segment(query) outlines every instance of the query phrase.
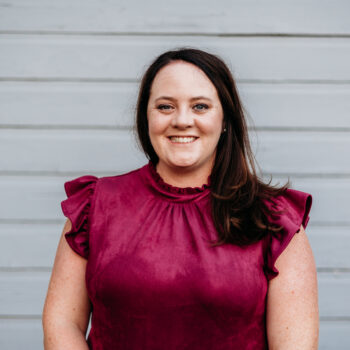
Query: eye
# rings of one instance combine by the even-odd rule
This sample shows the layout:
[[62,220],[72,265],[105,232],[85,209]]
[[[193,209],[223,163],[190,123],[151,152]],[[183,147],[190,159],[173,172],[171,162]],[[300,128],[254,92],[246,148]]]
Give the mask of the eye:
[[197,109],[201,111],[209,108],[209,106],[205,104],[196,104],[195,107],[199,106],[203,108],[201,108]]
[[168,110],[170,109],[166,107],[170,107],[171,109],[171,106],[169,105],[162,104],[158,106],[157,105],[157,109],[162,110]]

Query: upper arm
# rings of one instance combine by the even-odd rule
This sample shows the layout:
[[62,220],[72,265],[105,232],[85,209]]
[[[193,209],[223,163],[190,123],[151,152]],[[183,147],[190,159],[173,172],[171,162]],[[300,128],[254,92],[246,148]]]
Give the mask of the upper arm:
[[55,323],[72,323],[77,326],[85,335],[88,326],[90,311],[90,303],[86,288],[85,279],[85,275],[87,260],[76,253],[70,248],[64,236],[71,228],[71,221],[67,219],[58,245],[43,311],[43,326]]
[[276,261],[275,265],[279,271],[279,275],[270,280],[268,289],[266,322],[269,347],[270,350],[277,350],[281,349],[285,350],[294,349],[313,350],[318,348],[319,321],[318,306],[317,275],[315,263],[312,251],[308,240],[302,225],[299,232],[295,234],[289,244]]

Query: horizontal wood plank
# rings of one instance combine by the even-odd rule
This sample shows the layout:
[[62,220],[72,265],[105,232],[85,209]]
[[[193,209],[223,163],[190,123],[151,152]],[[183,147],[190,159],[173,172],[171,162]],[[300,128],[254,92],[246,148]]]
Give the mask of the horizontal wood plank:
[[[36,271],[20,272],[2,272],[0,274],[0,317],[3,315],[41,315],[49,281],[50,276],[50,272],[40,272]],[[350,317],[350,297],[348,291],[350,287],[350,274],[346,273],[318,273],[320,317],[335,317],[339,318]]]
[[0,149],[11,149],[11,153],[5,153],[0,162],[0,168],[7,171],[53,171],[59,173],[68,171],[79,172],[108,171],[123,171],[134,167],[144,162],[146,158],[141,153],[137,147],[136,140],[131,131],[113,130],[11,130],[4,129],[0,131]]
[[11,268],[51,268],[53,265],[57,247],[63,230],[65,218],[59,223],[48,224],[44,222],[20,224],[0,224],[0,267]]
[[[50,224],[44,222],[32,223],[26,223],[0,224],[0,267],[7,268],[52,268],[57,246],[63,229],[65,218],[59,223],[53,222]],[[311,224],[314,217],[312,210],[310,223],[306,229],[306,233],[313,251],[317,268],[322,269],[350,269],[350,256],[348,253],[350,250],[350,226],[320,226]]]
[[350,148],[350,132],[323,132],[277,131],[273,132],[267,131],[260,131],[256,133],[251,133],[251,139],[257,160],[264,172],[271,173],[278,173],[291,174],[306,173],[310,174],[314,173],[323,175],[330,174],[350,174],[350,162],[346,162],[348,151]]
[[306,1],[297,7],[293,1],[266,0],[262,2],[257,0],[222,0],[218,2],[205,2],[205,6],[198,6],[198,2],[190,2],[182,0],[164,3],[159,0],[148,2],[141,2],[137,0],[119,0],[114,2],[106,0],[92,1],[74,1],[62,0],[58,3],[48,3],[43,0],[34,0],[26,1],[24,6],[22,0],[12,0],[9,5],[2,7],[0,14],[0,30],[5,31],[75,32],[114,33],[186,33],[229,34],[291,34],[342,35],[350,33],[350,27],[348,19],[349,4],[346,0]]
[[[67,82],[10,82],[2,81],[0,85],[0,127],[38,127],[57,128],[61,127],[100,128],[130,128],[134,121],[134,109],[136,105],[139,84],[134,82],[99,83]],[[248,116],[247,120],[250,125],[262,128],[306,128],[313,129],[326,128],[331,129],[350,128],[350,119],[347,114],[350,109],[350,84],[276,84],[262,83],[258,84],[239,82],[238,89]]]
[[0,293],[1,297],[0,302],[0,317],[3,315],[16,315],[37,316],[42,314],[45,299],[48,287],[50,276],[50,272],[43,271],[43,272],[34,271],[24,272],[6,272],[2,271],[0,274]]
[[4,35],[0,37],[0,79],[4,80],[23,79],[38,80],[42,79],[57,80],[103,80],[107,81],[124,80],[128,81],[139,79],[146,68],[157,56],[167,50],[182,46],[194,46],[221,56],[232,70],[236,78],[240,80],[261,81],[269,81],[338,82],[350,82],[350,40],[346,38],[327,38],[235,37],[175,36],[170,38],[161,36],[137,36],[130,38],[130,36],[73,36],[53,35],[48,36],[32,35]]
[[350,296],[349,292],[350,288],[350,274],[348,273],[342,274],[344,273],[318,273],[319,299],[319,305],[320,317],[348,318],[349,318],[350,304]]
[[31,127],[73,127],[90,128],[131,127],[133,123],[133,108],[137,98],[137,83],[77,83],[57,82],[53,83],[41,82],[4,82],[0,83],[0,103],[2,107],[0,111],[0,126]]
[[350,327],[350,321],[341,321],[343,320],[335,321],[322,321],[322,319],[320,323],[319,340],[319,350],[328,350],[332,349],[347,350],[350,348],[350,341],[349,337]]
[[[350,226],[320,226],[309,224],[305,230],[313,251],[314,256],[317,268],[322,269],[348,269],[350,272]],[[313,210],[310,214],[310,223],[313,217]]]
[[269,84],[239,83],[238,87],[244,107],[256,127],[271,128],[307,128],[311,129],[328,128],[328,130],[346,128],[350,128],[350,119],[347,114],[350,109],[350,85],[346,84]]
[[17,350],[30,349],[43,350],[43,335],[42,324],[41,319],[8,319],[0,319],[0,348],[5,350]]

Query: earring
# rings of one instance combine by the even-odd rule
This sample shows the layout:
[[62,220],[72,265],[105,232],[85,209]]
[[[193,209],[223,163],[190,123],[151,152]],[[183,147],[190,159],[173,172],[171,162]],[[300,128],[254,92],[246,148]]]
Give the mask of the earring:
[[223,132],[226,132],[226,128],[225,129],[224,127]]

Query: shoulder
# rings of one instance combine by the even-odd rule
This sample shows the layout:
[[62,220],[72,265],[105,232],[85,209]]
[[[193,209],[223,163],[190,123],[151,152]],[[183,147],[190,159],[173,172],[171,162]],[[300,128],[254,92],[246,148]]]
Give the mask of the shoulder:
[[298,234],[293,235],[289,243],[281,254],[276,260],[275,265],[279,272],[284,275],[289,274],[289,276],[307,277],[309,273],[313,273],[315,265],[314,258],[311,247],[304,226],[300,225],[298,232]]
[[284,191],[284,193],[275,197],[274,197],[269,200],[264,202],[268,209],[271,210],[269,217],[270,221],[275,224],[285,226],[289,226],[291,225],[295,228],[299,229],[300,225],[307,226],[309,219],[309,215],[312,205],[313,198],[311,194],[306,192],[290,188],[289,188]]
[[279,207],[279,208],[292,206],[296,209],[302,209],[306,204],[311,206],[312,202],[312,196],[310,193],[295,189],[291,188],[287,188],[283,193],[277,196],[269,198],[271,199],[267,201],[266,200],[266,204],[273,208]]
[[96,197],[100,198],[100,200],[106,201],[108,197],[108,199],[114,201],[118,197],[133,197],[138,195],[144,192],[145,184],[145,179],[146,166],[141,167],[121,174],[109,176],[104,176],[99,178]]
[[[304,230],[307,226],[310,218],[309,214],[311,209],[312,201],[312,197],[310,193],[305,192],[293,189],[287,189],[283,194],[273,198],[271,201],[268,201],[267,206],[271,211],[268,215],[269,222],[272,226],[281,228],[280,232],[269,232],[267,237],[268,241],[266,256],[266,273],[269,280],[277,276],[279,272],[276,262],[282,252],[287,253],[282,255],[299,254],[301,249],[304,253],[306,248],[309,249],[309,244]],[[294,242],[298,243],[297,248]]]

